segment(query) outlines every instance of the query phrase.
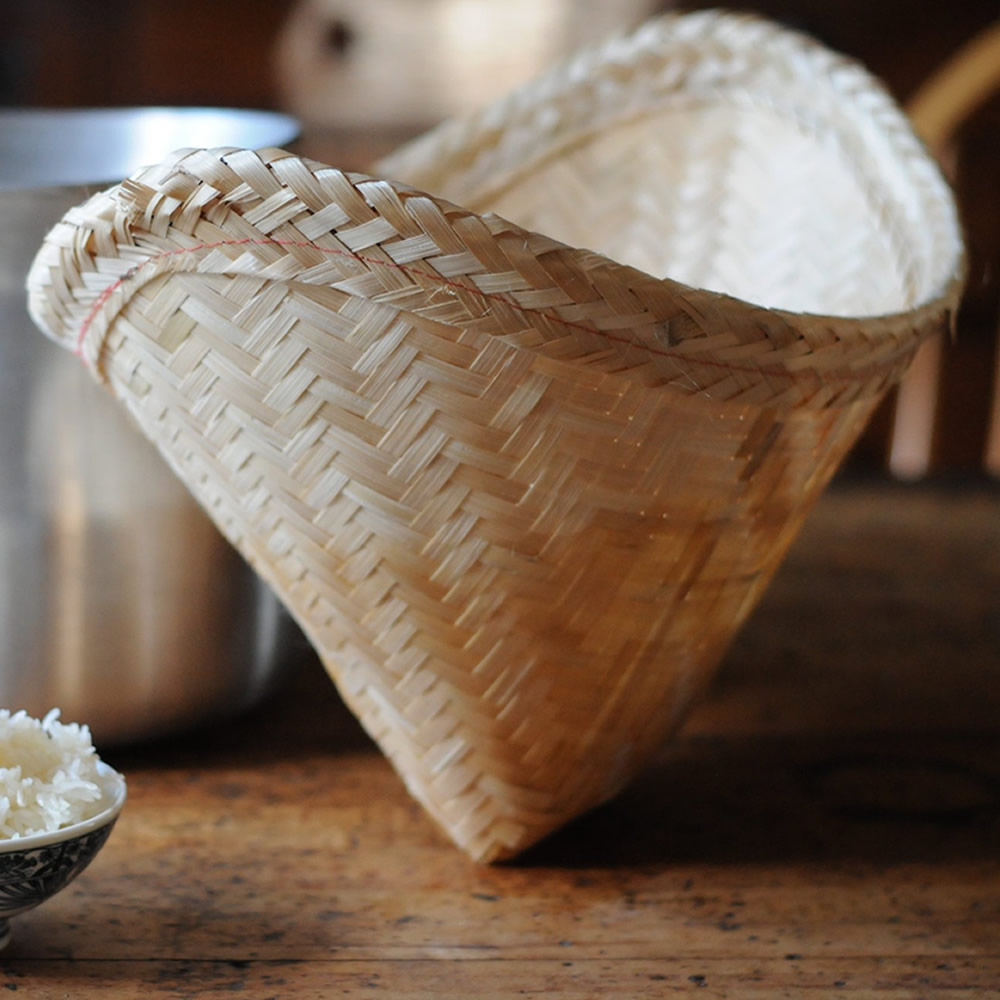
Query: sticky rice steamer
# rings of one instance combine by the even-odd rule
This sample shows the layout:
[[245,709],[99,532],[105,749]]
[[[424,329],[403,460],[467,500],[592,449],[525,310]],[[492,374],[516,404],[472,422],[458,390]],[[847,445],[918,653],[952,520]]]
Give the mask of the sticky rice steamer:
[[809,509],[876,406],[923,340],[950,327],[959,294],[963,252],[951,194],[898,108],[862,68],[799,35],[745,16],[701,14],[664,18],[577,58],[468,120],[450,122],[383,162],[373,177],[351,174],[280,151],[187,150],[71,211],[49,236],[30,275],[31,309],[39,325],[81,357],[122,402],[232,542],[279,593],[309,636],[345,698],[427,810],[468,854],[484,861],[512,855],[622,788],[677,725],[765,588]]

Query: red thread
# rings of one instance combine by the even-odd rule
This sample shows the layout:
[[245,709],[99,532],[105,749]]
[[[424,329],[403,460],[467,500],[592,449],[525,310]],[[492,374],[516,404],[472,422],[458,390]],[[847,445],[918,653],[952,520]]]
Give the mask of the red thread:
[[[313,249],[323,253],[349,257],[362,263],[393,268],[410,275],[427,279],[477,296],[487,300],[495,300],[525,313],[534,312],[557,324],[602,337],[610,341],[634,347],[634,342],[625,337],[578,323],[547,313],[522,307],[497,293],[486,293],[474,287],[392,261],[369,257],[339,248],[322,247],[310,241],[302,241],[250,237],[246,238],[210,242],[164,251],[131,268],[103,290],[94,303],[80,327],[74,351],[77,356],[82,356],[83,342],[97,314],[118,288],[134,277],[144,268],[160,260],[178,255],[225,246],[256,245],[267,245]],[[645,345],[643,349],[657,356],[730,371],[786,378],[794,381],[804,376],[782,369],[737,365],[722,361],[697,358]],[[894,360],[868,366],[868,370],[873,373],[891,367]],[[850,382],[855,378],[828,376],[827,382]]]

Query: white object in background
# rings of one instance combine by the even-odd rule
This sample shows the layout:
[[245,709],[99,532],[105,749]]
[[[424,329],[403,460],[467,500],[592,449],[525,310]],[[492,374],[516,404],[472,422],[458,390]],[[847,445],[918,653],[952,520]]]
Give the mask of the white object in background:
[[576,50],[614,33],[634,28],[655,11],[669,5],[659,0],[301,0],[290,15],[276,48],[277,77],[285,105],[305,123],[316,126],[361,128],[429,124],[482,106]]

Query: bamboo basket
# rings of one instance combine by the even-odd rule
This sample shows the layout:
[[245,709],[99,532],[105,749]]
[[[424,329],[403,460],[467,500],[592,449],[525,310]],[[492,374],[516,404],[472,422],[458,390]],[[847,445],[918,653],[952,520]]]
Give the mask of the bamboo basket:
[[312,641],[345,698],[429,813],[470,856],[486,861],[511,856],[619,790],[677,726],[760,596],[811,506],[886,389],[898,380],[921,340],[951,325],[961,285],[962,244],[950,191],[890,97],[858,66],[793,33],[745,16],[672,15],[580,56],[471,118],[446,124],[380,164],[374,177],[351,174],[281,151],[187,150],[134,176],[69,213],[50,233],[29,275],[30,309],[41,328],[81,357],[125,406],[236,547],[278,592]]

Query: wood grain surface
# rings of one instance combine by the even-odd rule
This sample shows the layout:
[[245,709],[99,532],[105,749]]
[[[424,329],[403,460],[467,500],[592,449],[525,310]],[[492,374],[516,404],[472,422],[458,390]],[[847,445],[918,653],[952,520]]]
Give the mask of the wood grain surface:
[[250,715],[179,739],[105,754],[129,778],[130,800],[106,849],[74,885],[42,907],[15,919],[13,941],[0,960],[0,988],[29,997],[314,998],[355,994],[394,997],[656,997],[692,990],[700,997],[878,996],[879,1000],[1000,993],[1000,682],[1000,489],[983,485],[902,487],[840,481],[826,494],[758,611],[731,650],[717,681],[682,733],[623,796],[535,848],[517,863],[484,868],[466,859],[437,832],[338,700],[317,661],[303,648],[283,686]]

